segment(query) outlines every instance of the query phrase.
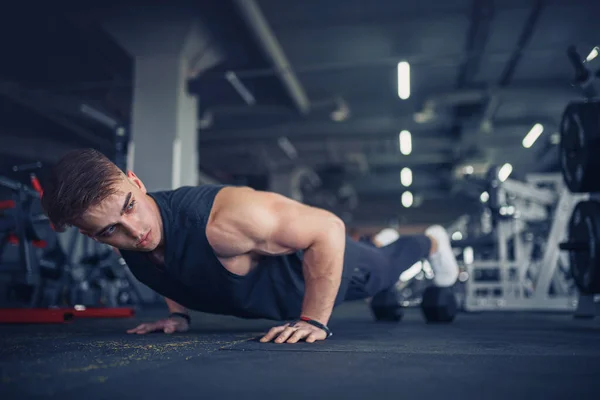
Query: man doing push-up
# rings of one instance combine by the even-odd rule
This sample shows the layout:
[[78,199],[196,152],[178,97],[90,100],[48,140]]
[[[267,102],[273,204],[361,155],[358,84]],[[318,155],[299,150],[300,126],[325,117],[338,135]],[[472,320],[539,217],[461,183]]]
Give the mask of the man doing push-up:
[[104,155],[92,148],[69,152],[55,166],[42,198],[43,208],[56,229],[73,226],[93,239],[117,248],[137,279],[164,297],[170,312],[169,317],[152,324],[143,324],[128,332],[140,334],[159,330],[169,333],[188,330],[190,320],[188,310],[250,318],[261,318],[281,321],[260,340],[279,343],[312,342],[326,339],[331,333],[327,325],[334,307],[345,301],[368,298],[393,286],[402,272],[418,261],[427,258],[435,274],[434,283],[440,286],[452,286],[458,275],[458,268],[445,229],[433,225],[422,235],[403,237],[381,248],[353,241],[347,236],[344,223],[331,212],[306,205],[275,193],[228,185],[204,185],[148,193],[143,183],[133,172],[124,173]]

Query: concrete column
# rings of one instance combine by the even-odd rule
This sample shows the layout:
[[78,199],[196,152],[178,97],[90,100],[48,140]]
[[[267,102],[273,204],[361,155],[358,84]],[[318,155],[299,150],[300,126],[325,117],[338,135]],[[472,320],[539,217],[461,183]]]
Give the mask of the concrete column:
[[149,6],[144,8],[132,9],[128,12],[121,10],[115,16],[104,18],[103,25],[134,58],[134,87],[133,100],[129,165],[144,182],[150,191],[171,189],[187,185],[197,185],[199,168],[197,136],[198,126],[198,99],[187,92],[187,80],[196,76],[222,60],[222,54],[196,15],[197,10],[173,9],[161,6]]
[[[120,6],[102,15],[100,23],[134,58],[134,85],[131,130],[127,166],[143,180],[149,191],[173,189],[185,185],[195,185],[209,181],[199,170],[197,134],[198,100],[187,92],[187,82],[223,60],[223,54],[207,31],[197,15],[198,8],[187,10],[183,8],[148,4],[141,7]],[[143,286],[144,301],[152,302],[157,296],[148,288]]]

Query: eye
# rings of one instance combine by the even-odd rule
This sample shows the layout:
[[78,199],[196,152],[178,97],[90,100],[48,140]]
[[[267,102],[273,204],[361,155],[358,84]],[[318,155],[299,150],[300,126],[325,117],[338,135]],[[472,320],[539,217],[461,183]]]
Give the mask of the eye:
[[130,204],[128,206],[126,210],[129,212],[129,211],[133,210],[136,202],[135,200],[132,200]]
[[116,225],[113,225],[106,229],[100,236],[105,237],[107,237],[113,234],[116,229]]

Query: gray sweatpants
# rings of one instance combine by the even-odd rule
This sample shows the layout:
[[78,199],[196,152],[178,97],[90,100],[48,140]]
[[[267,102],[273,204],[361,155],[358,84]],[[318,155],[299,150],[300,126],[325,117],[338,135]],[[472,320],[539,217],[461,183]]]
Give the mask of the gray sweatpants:
[[390,288],[398,281],[399,275],[417,262],[427,258],[431,247],[431,240],[425,235],[404,236],[384,247],[378,248],[367,243],[357,242],[347,243],[347,246],[353,246],[349,253],[353,255],[350,266],[354,270],[345,295],[345,301],[352,301],[371,297],[380,292]]

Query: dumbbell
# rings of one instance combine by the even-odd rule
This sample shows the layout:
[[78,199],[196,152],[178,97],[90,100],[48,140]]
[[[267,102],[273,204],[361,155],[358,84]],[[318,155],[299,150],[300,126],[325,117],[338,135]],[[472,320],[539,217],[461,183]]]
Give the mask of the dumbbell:
[[458,306],[454,291],[452,287],[445,287],[429,286],[424,291],[421,304],[421,310],[427,322],[432,323],[448,323],[453,321],[456,315]]
[[398,322],[402,320],[403,316],[403,309],[400,303],[398,293],[395,288],[391,288],[378,293],[372,297],[370,304],[371,310],[376,321],[385,322]]
[[[423,292],[421,304],[421,310],[425,320],[429,323],[448,323],[453,321],[456,315],[458,306],[453,287],[445,287],[429,286]],[[370,304],[371,310],[376,321],[387,322],[398,322],[402,320],[403,316],[403,308],[399,299],[399,292],[394,288],[390,288],[375,295],[372,299]]]

